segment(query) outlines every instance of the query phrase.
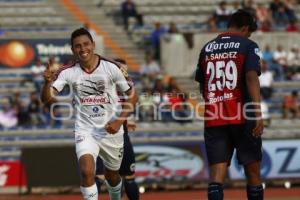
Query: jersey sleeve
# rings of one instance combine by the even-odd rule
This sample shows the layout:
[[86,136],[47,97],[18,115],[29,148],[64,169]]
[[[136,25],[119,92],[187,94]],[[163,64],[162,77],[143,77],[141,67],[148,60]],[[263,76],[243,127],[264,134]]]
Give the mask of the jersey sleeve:
[[204,55],[202,50],[199,56],[198,62],[195,74],[195,81],[200,82],[198,83],[202,83],[204,80],[204,74],[202,68],[201,64],[202,66]]
[[129,90],[129,89],[133,87],[133,82],[131,78],[129,76],[126,67],[121,65],[120,66],[114,65],[113,64],[110,68],[113,82],[115,83],[117,87],[120,92],[125,92]]
[[253,42],[248,46],[247,51],[247,55],[245,61],[245,66],[246,72],[249,71],[253,70],[257,72],[258,75],[262,74],[261,73],[260,59],[262,55],[262,54],[257,44]]
[[58,75],[57,75],[55,80],[53,81],[52,86],[53,87],[59,92],[61,92],[65,86],[66,84],[67,86],[67,75],[66,70],[61,71]]

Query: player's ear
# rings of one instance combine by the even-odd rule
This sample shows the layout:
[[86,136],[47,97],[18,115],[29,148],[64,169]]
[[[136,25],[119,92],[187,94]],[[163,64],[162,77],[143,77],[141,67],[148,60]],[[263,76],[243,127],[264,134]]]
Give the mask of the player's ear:
[[72,45],[71,49],[73,54],[74,54],[74,49]]
[[240,29],[241,33],[246,36],[248,36],[250,31],[248,30],[250,30],[249,26],[242,26]]

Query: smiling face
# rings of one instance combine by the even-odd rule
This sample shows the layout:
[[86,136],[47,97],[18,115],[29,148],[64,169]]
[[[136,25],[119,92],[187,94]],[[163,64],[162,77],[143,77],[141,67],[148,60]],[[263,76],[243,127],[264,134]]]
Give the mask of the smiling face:
[[74,38],[72,45],[72,50],[74,55],[78,58],[80,62],[85,63],[87,63],[92,60],[94,53],[95,47],[95,43],[86,35],[81,35],[79,36]]

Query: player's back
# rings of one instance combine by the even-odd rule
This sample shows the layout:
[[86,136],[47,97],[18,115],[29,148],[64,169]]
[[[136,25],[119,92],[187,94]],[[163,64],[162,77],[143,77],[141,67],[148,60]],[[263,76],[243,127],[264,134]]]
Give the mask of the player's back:
[[243,108],[244,104],[249,101],[249,97],[245,80],[245,73],[249,70],[253,70],[260,71],[255,67],[259,66],[259,50],[256,44],[247,38],[237,34],[229,33],[223,33],[205,45],[201,51],[199,59],[198,70],[199,75],[195,78],[202,84],[203,89],[202,93],[205,100],[205,111],[206,127],[230,124],[239,124],[244,123]]

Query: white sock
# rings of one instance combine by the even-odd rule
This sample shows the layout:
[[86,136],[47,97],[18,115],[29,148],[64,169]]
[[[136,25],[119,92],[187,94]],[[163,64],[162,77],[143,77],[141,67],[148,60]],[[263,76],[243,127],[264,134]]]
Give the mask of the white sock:
[[110,186],[108,182],[107,181],[106,179],[105,182],[108,192],[109,192],[110,200],[121,200],[121,196],[122,182],[122,178],[120,182],[117,186],[114,187]]
[[89,187],[82,187],[81,185],[80,189],[82,193],[84,200],[98,200],[98,193],[96,184],[93,185]]

